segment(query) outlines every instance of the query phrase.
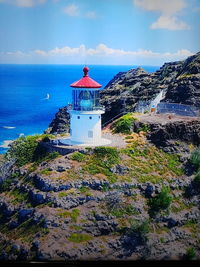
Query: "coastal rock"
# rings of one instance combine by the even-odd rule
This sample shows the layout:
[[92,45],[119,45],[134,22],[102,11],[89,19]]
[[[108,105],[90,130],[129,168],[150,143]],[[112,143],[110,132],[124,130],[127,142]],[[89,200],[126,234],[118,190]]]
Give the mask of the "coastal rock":
[[55,114],[55,118],[53,120],[50,124],[48,129],[44,132],[47,133],[52,134],[56,134],[69,133],[69,124],[70,116],[68,112],[67,111],[67,107],[62,107],[64,108],[60,108],[58,112]]

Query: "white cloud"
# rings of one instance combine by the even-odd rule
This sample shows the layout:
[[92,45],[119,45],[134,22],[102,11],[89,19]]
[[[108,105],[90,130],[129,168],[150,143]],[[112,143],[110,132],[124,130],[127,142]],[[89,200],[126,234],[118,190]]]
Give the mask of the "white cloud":
[[89,11],[85,12],[85,13],[80,10],[79,6],[78,6],[74,4],[71,4],[67,6],[63,9],[64,13],[68,15],[68,16],[79,17],[84,17],[90,19],[95,19],[97,16],[95,11]]
[[153,11],[159,11],[162,13],[170,15],[174,14],[186,7],[186,5],[185,0],[134,0],[135,5],[142,8],[146,10]]
[[157,12],[161,13],[160,17],[158,18],[156,22],[152,23],[153,24],[149,27],[152,29],[159,29],[178,30],[186,30],[190,29],[189,25],[188,25],[184,22],[178,19],[178,17],[177,17],[180,13],[186,6],[186,4],[185,0],[133,0],[136,6],[148,11]]
[[69,5],[64,8],[64,13],[65,13],[70,16],[79,16],[80,13],[79,8],[77,5],[73,4],[72,4],[70,5]]
[[184,22],[177,19],[177,17],[171,16],[167,16],[161,15],[156,22],[152,23],[153,24],[149,27],[152,29],[161,29],[178,30],[187,30],[191,27]]
[[192,52],[186,49],[181,49],[174,53],[168,52],[162,53],[149,50],[140,49],[135,51],[129,51],[122,49],[117,49],[109,47],[104,44],[100,44],[93,48],[88,48],[83,44],[78,47],[72,47],[66,46],[61,48],[57,47],[51,50],[40,50],[30,51],[26,53],[21,51],[11,52],[4,52],[0,53],[0,58],[1,62],[20,63],[20,59],[25,63],[29,62],[30,63],[53,63],[76,64],[82,64],[87,58],[87,62],[91,64],[115,64],[119,65],[121,64],[156,65],[160,65],[166,62],[175,61],[184,59],[193,54]]
[[46,52],[42,50],[35,50],[34,53],[38,55],[44,56],[48,55],[47,52]]
[[48,1],[46,0],[0,0],[0,3],[3,3],[15,5],[21,7],[32,7],[36,5],[40,5],[45,3]]
[[85,56],[92,57],[96,56],[113,57],[127,57],[127,56],[143,58],[162,58],[167,60],[170,59],[180,59],[185,58],[192,55],[193,54],[191,51],[184,49],[179,50],[175,53],[166,52],[164,53],[154,52],[150,50],[138,49],[140,50],[134,51],[128,51],[121,49],[117,49],[111,48],[107,46],[104,44],[100,44],[95,47],[97,48],[88,48],[83,44],[78,47],[71,47],[67,46],[60,48],[57,47],[53,49],[48,51],[40,50],[35,50],[34,53],[35,53],[42,56],[70,56],[74,55],[79,56]]

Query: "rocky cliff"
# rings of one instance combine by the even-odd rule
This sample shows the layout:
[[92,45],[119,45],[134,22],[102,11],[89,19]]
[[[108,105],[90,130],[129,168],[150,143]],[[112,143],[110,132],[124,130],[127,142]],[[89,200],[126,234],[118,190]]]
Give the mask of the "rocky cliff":
[[166,95],[164,100],[162,101],[192,105],[196,106],[200,108],[200,52],[195,55],[190,57],[183,61],[166,63],[157,71],[153,73],[147,73],[143,68],[132,69],[127,72],[120,72],[110,81],[101,93],[102,103],[106,108],[106,112],[103,118],[104,122],[123,111],[134,111],[134,108],[139,100],[149,100],[156,96],[161,90],[166,89]]

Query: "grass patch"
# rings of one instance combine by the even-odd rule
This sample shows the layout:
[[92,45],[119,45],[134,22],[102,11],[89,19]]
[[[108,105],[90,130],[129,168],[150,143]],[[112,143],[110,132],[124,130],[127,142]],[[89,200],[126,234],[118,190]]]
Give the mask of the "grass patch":
[[36,234],[40,233],[41,236],[44,236],[48,234],[50,230],[43,227],[44,220],[42,220],[38,223],[37,224],[33,223],[31,219],[29,219],[16,228],[11,231],[11,229],[10,231],[6,225],[4,225],[3,229],[1,226],[1,232],[7,236],[10,239],[16,240],[19,239],[25,242],[30,243],[31,243],[33,239]]
[[22,204],[23,202],[27,202],[28,200],[28,193],[20,191],[20,190],[16,188],[16,189],[13,190],[9,192],[9,196],[10,195],[12,199],[11,202],[13,205],[18,204]]
[[158,149],[154,146],[141,145],[137,142],[133,142],[128,148],[122,150],[122,152],[129,156],[130,159],[126,161],[126,166],[128,166],[130,170],[129,175],[136,178],[139,182],[144,183],[146,182],[157,183],[161,182],[165,180],[168,180],[175,176],[179,176],[183,175],[184,171],[181,167],[181,163],[178,156],[169,154],[163,151]]
[[124,207],[117,208],[113,208],[110,212],[110,214],[118,218],[126,215],[128,216],[135,215],[139,214],[139,213],[136,209],[136,208],[129,204],[130,205],[124,205]]
[[71,218],[73,222],[77,222],[78,217],[80,214],[80,210],[78,209],[73,209],[70,213],[69,211],[59,212],[57,215],[60,217],[65,218],[69,217]]
[[93,151],[92,155],[89,158],[87,164],[85,164],[82,168],[83,172],[85,172],[93,175],[98,174],[102,174],[106,176],[111,183],[112,183],[117,181],[117,176],[111,172],[110,168],[114,165],[119,163],[120,161],[120,152],[117,148],[109,147],[96,147]]
[[53,172],[48,169],[45,169],[41,171],[40,174],[45,175],[49,175]]
[[86,242],[92,239],[93,238],[92,236],[88,234],[78,233],[73,233],[69,236],[68,240],[75,243],[79,243]]
[[74,160],[80,162],[84,162],[86,160],[87,156],[85,154],[78,152],[74,152],[70,157],[71,160]]
[[184,203],[182,198],[178,198],[176,197],[175,199],[174,197],[170,208],[172,212],[176,213],[181,211],[183,210],[187,210],[193,207],[195,205],[192,203],[186,204]]
[[70,189],[66,191],[63,191],[58,193],[58,197],[61,198],[66,196],[70,194],[75,194],[76,190],[73,188]]

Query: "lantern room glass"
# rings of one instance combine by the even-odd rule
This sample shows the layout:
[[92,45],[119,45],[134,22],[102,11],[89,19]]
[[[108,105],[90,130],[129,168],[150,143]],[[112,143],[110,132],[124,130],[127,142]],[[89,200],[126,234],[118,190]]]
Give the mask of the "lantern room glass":
[[96,90],[83,89],[79,90],[73,90],[73,110],[82,111],[91,111],[100,109],[104,108],[99,104],[100,95],[99,97],[99,90]]

